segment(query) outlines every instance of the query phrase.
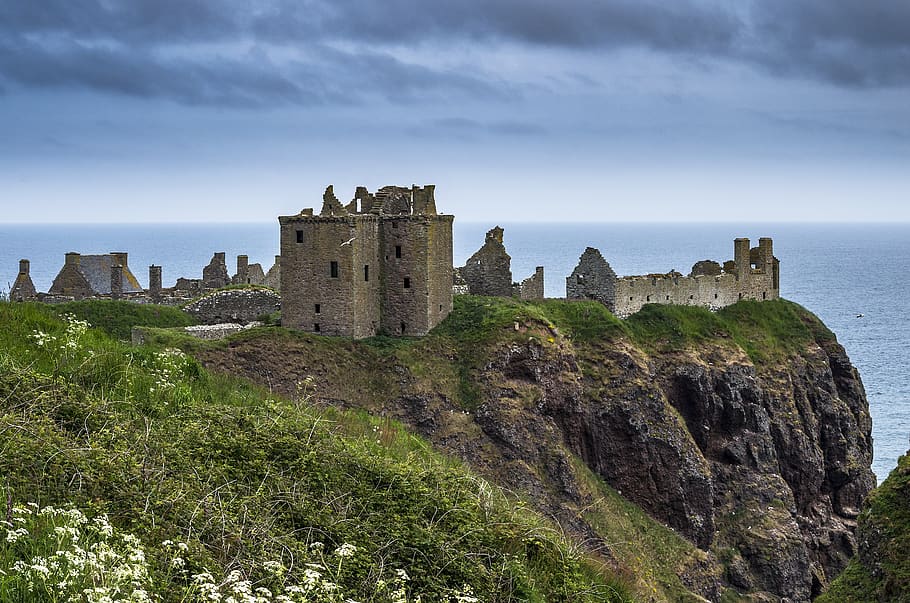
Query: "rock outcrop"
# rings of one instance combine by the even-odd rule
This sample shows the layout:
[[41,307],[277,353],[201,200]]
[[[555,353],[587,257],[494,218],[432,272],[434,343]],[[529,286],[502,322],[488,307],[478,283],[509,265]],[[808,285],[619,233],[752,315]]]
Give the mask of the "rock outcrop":
[[[861,380],[841,346],[810,314],[784,300],[753,305],[789,318],[806,339],[784,346],[773,332],[763,334],[777,357],[753,348],[751,356],[724,331],[682,344],[642,338],[611,318],[601,335],[588,332],[603,307],[593,303],[537,306],[465,296],[447,323],[405,351],[390,354],[348,342],[332,350],[303,341],[245,339],[224,349],[205,351],[202,360],[210,366],[245,375],[291,395],[307,375],[320,384],[315,396],[328,404],[362,408],[403,420],[442,449],[463,459],[483,474],[526,497],[599,550],[618,556],[583,511],[596,502],[586,485],[584,471],[592,471],[627,498],[695,544],[705,555],[678,575],[691,591],[715,601],[728,589],[764,600],[806,601],[819,593],[856,552],[855,523],[862,499],[872,489],[870,418]],[[554,317],[583,310],[584,321],[558,327],[538,317],[550,306]],[[496,323],[498,304],[514,304],[514,316]],[[691,307],[692,316],[714,320],[708,311]]]

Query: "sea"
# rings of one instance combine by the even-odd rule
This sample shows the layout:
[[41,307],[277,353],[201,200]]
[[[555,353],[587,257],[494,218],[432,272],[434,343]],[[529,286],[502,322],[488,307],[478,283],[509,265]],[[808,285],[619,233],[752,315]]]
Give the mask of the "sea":
[[[697,260],[732,260],[734,237],[774,238],[774,253],[781,261],[781,296],[801,304],[819,316],[836,334],[862,375],[873,416],[874,471],[882,481],[910,445],[910,322],[910,224],[640,223],[499,223],[505,230],[505,243],[512,260],[513,279],[517,281],[532,275],[536,266],[544,266],[547,297],[563,297],[566,280],[587,245],[599,248],[618,275],[631,275],[678,270],[686,275]],[[226,252],[230,270],[237,254],[245,254],[268,270],[279,248],[277,222],[264,223],[180,224],[0,224],[0,288],[7,291],[17,275],[19,258],[30,259],[32,279],[40,292],[48,290],[68,251],[86,253],[129,252],[129,267],[145,287],[150,263],[163,266],[163,286],[172,286],[178,277],[198,278],[216,250]],[[494,223],[455,222],[454,238],[454,264],[461,265],[483,242],[485,233]]]

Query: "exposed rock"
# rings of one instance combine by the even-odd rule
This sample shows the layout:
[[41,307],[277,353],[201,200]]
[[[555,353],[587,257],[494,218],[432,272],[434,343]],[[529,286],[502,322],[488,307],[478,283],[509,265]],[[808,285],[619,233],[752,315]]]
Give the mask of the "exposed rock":
[[[703,559],[682,571],[682,580],[700,595],[717,601],[726,587],[747,592],[753,601],[807,601],[842,569],[856,549],[855,520],[860,501],[872,487],[870,420],[862,383],[839,343],[823,338],[778,363],[757,365],[740,349],[721,339],[692,348],[662,352],[641,348],[622,338],[588,343],[570,341],[549,325],[519,319],[508,323],[490,345],[455,350],[426,341],[421,363],[440,353],[438,367],[452,367],[461,353],[485,357],[480,367],[453,378],[413,368],[399,359],[371,357],[368,348],[339,349],[334,357],[300,342],[242,341],[223,349],[202,352],[206,365],[249,376],[289,395],[307,374],[324,384],[315,395],[326,403],[391,415],[411,425],[437,446],[466,461],[484,475],[534,501],[537,507],[602,552],[611,550],[579,511],[593,503],[573,462],[576,457],[626,497],[706,551]],[[471,388],[470,406],[465,410],[464,388]]]

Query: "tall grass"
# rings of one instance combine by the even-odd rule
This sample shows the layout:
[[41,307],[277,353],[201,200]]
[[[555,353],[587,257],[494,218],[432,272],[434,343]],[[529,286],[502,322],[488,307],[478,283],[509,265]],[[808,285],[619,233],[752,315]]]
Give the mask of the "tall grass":
[[[454,462],[439,455],[397,423],[357,414],[318,410],[307,404],[305,389],[295,400],[283,400],[246,383],[209,374],[185,353],[161,348],[132,348],[70,315],[61,321],[52,309],[39,305],[0,303],[0,492],[14,505],[73,507],[87,514],[106,515],[115,530],[135,535],[146,553],[150,592],[166,600],[183,600],[196,575],[210,574],[214,583],[245,583],[277,591],[307,584],[310,569],[330,578],[344,596],[360,601],[424,600],[543,601],[628,601],[627,587],[578,553],[551,524]],[[182,573],[172,572],[173,555],[161,543],[169,541],[186,543]],[[328,552],[349,544],[355,551],[340,564],[334,558],[317,556],[317,542]],[[266,559],[285,567],[278,581]],[[391,587],[401,570],[409,580]]]

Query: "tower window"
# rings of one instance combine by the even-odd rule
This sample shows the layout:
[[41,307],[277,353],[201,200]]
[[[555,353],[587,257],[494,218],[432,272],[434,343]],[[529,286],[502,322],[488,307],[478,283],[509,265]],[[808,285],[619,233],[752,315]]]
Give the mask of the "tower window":
[[303,243],[303,230],[296,230],[296,242],[299,243]]
[[369,267],[368,265],[364,265],[364,281],[369,281]]
[[402,334],[405,333],[407,326],[405,322],[401,322],[400,325],[401,332]]
[[410,288],[411,284],[410,279],[409,277],[404,277],[403,286],[406,289]]
[[396,245],[395,248],[395,257],[397,258],[401,258],[402,256],[402,249],[400,245]]
[[336,261],[331,261],[330,264],[330,274],[331,278],[338,278],[339,276],[339,271],[338,262]]
[[320,324],[318,323],[314,323],[314,329],[313,327],[314,332],[320,332]]
[[321,310],[321,307],[319,303],[315,304],[315,312],[316,314],[320,314]]

